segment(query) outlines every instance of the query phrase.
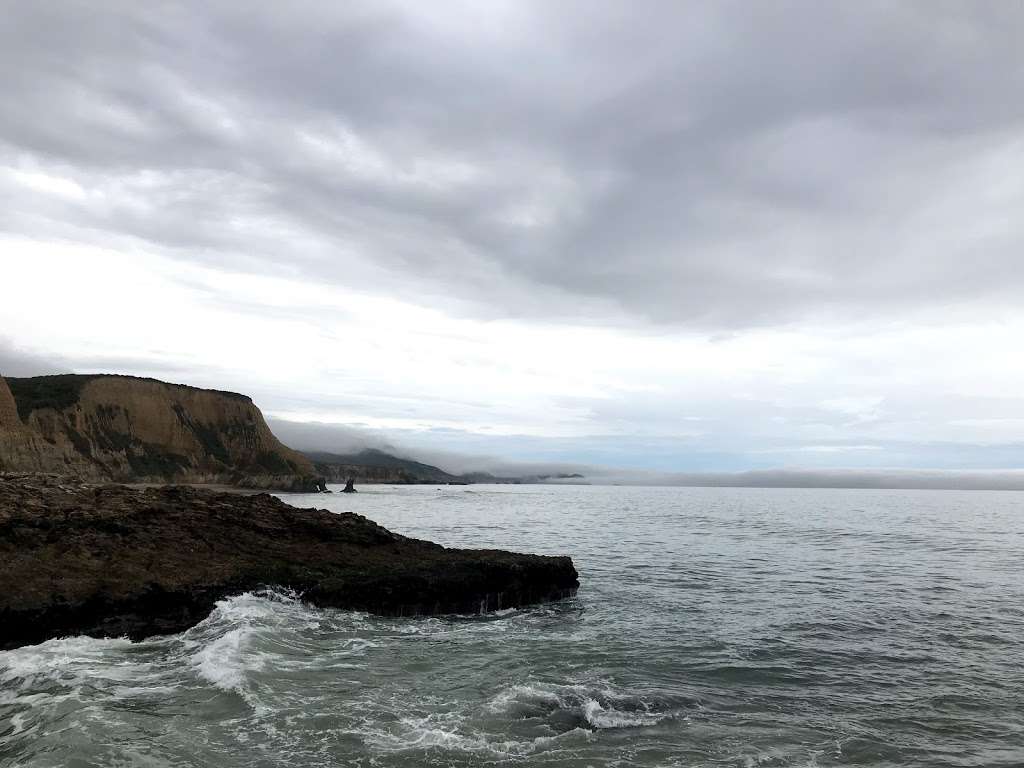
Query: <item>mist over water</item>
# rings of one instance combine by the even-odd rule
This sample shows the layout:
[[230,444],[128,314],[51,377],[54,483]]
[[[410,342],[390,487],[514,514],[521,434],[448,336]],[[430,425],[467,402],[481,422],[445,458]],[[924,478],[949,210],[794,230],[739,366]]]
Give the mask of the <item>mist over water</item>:
[[287,593],[246,594],[222,602],[206,621],[184,633],[142,642],[69,638],[0,654],[0,766],[469,766],[503,764],[586,766],[1020,766],[1024,761],[1024,493],[793,489],[518,486],[466,487],[364,487],[357,496],[285,496],[289,503],[358,512],[397,532],[451,545],[572,554],[582,577],[579,597],[561,603],[476,617],[397,619],[310,609]]

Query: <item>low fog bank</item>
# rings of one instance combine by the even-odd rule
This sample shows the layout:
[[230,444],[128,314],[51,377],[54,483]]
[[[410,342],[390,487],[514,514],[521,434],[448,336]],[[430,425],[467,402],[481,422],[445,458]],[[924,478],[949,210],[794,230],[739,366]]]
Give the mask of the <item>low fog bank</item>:
[[891,489],[984,490],[1024,490],[1024,470],[875,470],[853,469],[789,469],[759,470],[729,473],[659,473],[598,467],[576,469],[584,478],[580,482],[598,485],[631,485],[697,487],[782,488]]
[[[1024,470],[965,471],[961,470],[890,470],[836,469],[793,469],[761,470],[730,473],[658,473],[599,467],[578,467],[570,471],[583,475],[583,479],[551,480],[560,483],[572,482],[599,485],[631,485],[697,487],[777,488],[894,489],[981,490],[1024,490]],[[564,471],[550,469],[536,470],[530,474],[547,474]]]
[[381,450],[403,458],[416,458],[408,455],[382,434],[365,428],[343,425],[312,422],[296,422],[268,417],[267,422],[273,433],[286,445],[296,450],[324,452],[340,454],[350,454],[369,449]]
[[471,454],[420,445],[413,435],[395,436],[361,426],[311,422],[297,422],[268,417],[267,422],[273,432],[280,440],[293,449],[310,452],[319,451],[340,454],[349,454],[371,449],[384,451],[398,457],[433,465],[451,474],[487,473],[500,477],[534,477],[540,475],[567,474],[577,473],[587,475],[614,470],[601,469],[586,465],[561,462],[533,462],[513,461],[486,454]]
[[782,488],[919,489],[961,490],[1024,490],[1024,470],[1011,469],[982,471],[940,470],[788,469],[750,471],[733,473],[667,473],[619,472],[607,469],[586,477],[589,482],[607,484],[721,487]]
[[344,454],[370,449],[382,450],[397,456],[434,465],[452,474],[482,472],[501,477],[529,477],[577,474],[583,478],[553,478],[548,482],[620,485],[691,486],[714,487],[917,489],[980,490],[1024,490],[1024,469],[975,470],[919,469],[769,469],[732,472],[657,472],[573,463],[509,461],[492,455],[474,455],[422,446],[413,435],[396,436],[358,426],[318,423],[302,423],[270,418],[268,422],[274,432],[284,443],[298,450],[321,451]]
[[[584,450],[592,443],[562,444],[556,439],[535,438],[527,442],[494,436],[488,438],[457,430],[376,430],[362,425],[291,421],[270,416],[267,420],[273,432],[287,445],[298,450],[350,454],[374,448],[402,458],[430,464],[452,474],[487,473],[500,477],[536,478],[540,476],[579,475],[583,477],[551,478],[548,482],[635,485],[730,487],[1024,490],[1024,469],[964,469],[796,468],[731,471],[671,472],[613,467],[614,457]],[[31,376],[84,370],[59,356],[41,354],[19,347],[11,338],[0,335],[0,376]],[[140,370],[137,366],[90,361],[89,370],[113,370],[160,377],[160,370]],[[950,454],[932,456],[965,466],[968,446],[951,446]],[[987,457],[990,461],[1011,463],[1020,450],[1019,444],[1007,444],[1003,453]],[[237,382],[196,380],[196,376],[163,377],[228,389]],[[626,441],[621,444],[620,456],[633,457],[637,446]],[[591,463],[561,460],[582,450]],[[502,458],[501,453],[516,453],[517,459]],[[662,461],[672,453],[661,450],[658,455]]]

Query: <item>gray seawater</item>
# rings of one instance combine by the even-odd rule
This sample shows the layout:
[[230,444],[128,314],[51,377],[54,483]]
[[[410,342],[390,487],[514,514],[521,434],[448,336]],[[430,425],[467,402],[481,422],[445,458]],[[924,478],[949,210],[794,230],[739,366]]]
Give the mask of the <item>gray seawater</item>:
[[359,512],[396,531],[454,546],[489,546],[574,556],[583,583],[578,598],[557,604],[476,617],[386,619],[348,612],[312,610],[288,594],[243,595],[222,602],[209,618],[184,634],[141,642],[68,638],[0,654],[0,764],[6,766],[469,766],[508,764],[575,766],[1022,766],[1024,758],[1024,494],[1008,492],[872,491],[519,486],[364,487],[358,496],[288,496],[291,503]]

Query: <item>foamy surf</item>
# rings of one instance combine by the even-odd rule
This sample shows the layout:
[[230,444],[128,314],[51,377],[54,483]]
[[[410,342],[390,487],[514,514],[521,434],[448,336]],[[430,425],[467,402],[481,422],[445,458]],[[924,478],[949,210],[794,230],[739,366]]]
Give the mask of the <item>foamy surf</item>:
[[231,630],[219,637],[200,646],[191,657],[193,665],[200,676],[217,687],[226,690],[233,690],[243,694],[247,673],[263,668],[264,663],[263,659],[249,652],[250,639],[254,631],[250,626]]
[[597,729],[635,728],[653,725],[675,717],[675,713],[652,711],[652,705],[642,697],[619,691],[605,681],[593,683],[574,683],[564,684],[533,682],[509,686],[491,699],[486,706],[490,712],[507,715],[519,719],[541,718],[557,728],[559,723],[578,723],[578,727]]
[[428,751],[467,753],[502,758],[520,758],[540,752],[570,749],[575,745],[584,744],[594,737],[593,732],[582,728],[577,728],[557,734],[536,736],[532,738],[511,739],[499,733],[491,733],[477,729],[463,717],[429,715],[419,718],[407,717],[401,718],[397,728],[384,732],[370,730],[361,734],[366,744],[376,750],[397,753]]
[[303,633],[316,631],[320,627],[321,613],[302,603],[296,594],[282,589],[246,593],[217,602],[208,618],[180,635],[181,646],[190,666],[198,677],[220,690],[236,693],[257,712],[265,712],[268,708],[261,702],[254,676],[266,669],[282,666],[277,650],[292,647]]
[[603,705],[594,699],[589,699],[582,705],[582,712],[584,717],[589,724],[598,729],[615,728],[633,728],[654,725],[670,718],[671,715],[640,711],[624,712],[607,705]]
[[[509,548],[564,547],[579,556],[587,589],[575,600],[479,617],[392,618],[311,608],[292,595],[277,592],[233,596],[188,633],[141,642],[69,638],[0,654],[0,765],[21,768],[108,766],[367,768],[515,766],[573,768],[681,768],[692,765],[801,767],[811,765],[1019,765],[1024,751],[1020,638],[1024,633],[1018,554],[1024,547],[1020,499],[991,494],[959,511],[937,506],[939,494],[852,494],[816,493],[561,487],[522,489],[511,486],[445,505],[426,504],[431,488],[402,487],[357,497],[316,497],[342,512],[358,501],[367,515],[406,534],[461,546],[485,540]],[[949,576],[959,535],[969,536],[978,565],[955,593],[923,591],[937,572]],[[933,557],[921,530],[942,545]],[[823,530],[830,533],[827,551],[815,551]],[[987,540],[980,524],[999,531]]]

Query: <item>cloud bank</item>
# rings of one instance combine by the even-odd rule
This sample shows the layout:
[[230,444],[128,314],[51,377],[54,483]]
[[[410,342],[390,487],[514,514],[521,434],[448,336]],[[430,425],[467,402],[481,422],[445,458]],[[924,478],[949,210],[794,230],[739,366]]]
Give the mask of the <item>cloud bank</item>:
[[246,3],[12,3],[0,34],[0,256],[7,285],[0,307],[1,331],[29,354],[57,356],[75,370],[117,370],[250,392],[278,419],[353,425],[440,451],[674,470],[739,470],[781,466],[1020,466],[1024,436],[1024,366],[1014,353],[1023,332],[1024,167],[1024,10],[1016,3],[659,3]]

